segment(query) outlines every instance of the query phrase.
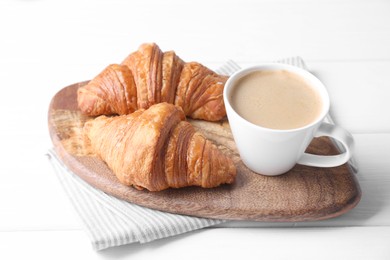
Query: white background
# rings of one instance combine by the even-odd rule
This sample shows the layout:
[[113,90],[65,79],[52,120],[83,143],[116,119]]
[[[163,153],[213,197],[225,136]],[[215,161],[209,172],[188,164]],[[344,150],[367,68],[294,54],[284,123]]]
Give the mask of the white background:
[[[143,259],[152,257],[162,259],[193,259],[206,258],[231,259],[235,258],[277,259],[390,259],[390,1],[344,0],[340,1],[286,0],[255,0],[183,1],[178,0],[94,1],[2,0],[0,6],[0,259]],[[354,135],[356,143],[356,156],[360,169],[358,177],[363,193],[362,201],[355,209],[339,218],[313,223],[296,224],[292,227],[264,228],[258,223],[232,223],[142,245],[136,244],[96,252],[92,250],[81,223],[56,178],[45,156],[46,151],[51,145],[47,127],[47,109],[52,96],[65,86],[92,78],[110,63],[119,63],[143,42],[155,42],[164,50],[174,50],[183,60],[200,62],[214,70],[231,58],[242,67],[292,56],[301,56],[310,68],[327,86],[332,100],[331,114],[336,122]]]

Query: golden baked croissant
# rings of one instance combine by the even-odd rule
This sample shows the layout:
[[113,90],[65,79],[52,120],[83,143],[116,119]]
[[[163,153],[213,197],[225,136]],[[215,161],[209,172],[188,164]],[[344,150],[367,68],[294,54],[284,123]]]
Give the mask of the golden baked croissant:
[[119,115],[131,113],[140,108],[148,109],[151,105],[162,102],[166,102],[181,106],[186,116],[209,121],[218,121],[225,117],[226,113],[223,101],[223,88],[228,77],[219,75],[197,62],[183,62],[173,51],[162,52],[156,44],[142,44],[137,51],[132,53],[120,64],[111,64],[87,84],[78,90],[78,105],[82,112],[90,116],[120,114]]
[[90,140],[92,148],[111,169],[116,175],[120,182],[128,186],[132,185],[140,189],[145,188],[151,191],[160,191],[170,187],[175,188],[190,186],[200,186],[206,188],[215,187],[225,183],[231,183],[235,180],[236,169],[231,159],[220,151],[214,144],[204,138],[200,133],[196,132],[193,126],[185,120],[185,116],[181,108],[164,102],[151,106],[148,110],[140,109],[131,114],[111,117],[101,116],[86,123],[83,130]]

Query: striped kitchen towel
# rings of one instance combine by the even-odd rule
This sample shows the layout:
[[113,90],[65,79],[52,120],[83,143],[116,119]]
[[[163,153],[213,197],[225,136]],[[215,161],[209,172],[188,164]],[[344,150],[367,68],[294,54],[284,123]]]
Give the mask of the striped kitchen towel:
[[[95,250],[100,250],[111,247],[138,242],[143,243],[180,234],[191,231],[215,225],[225,222],[225,220],[219,220],[186,216],[182,215],[167,213],[142,207],[116,198],[94,188],[85,182],[72,172],[60,161],[53,149],[49,149],[48,156],[58,178],[84,225],[86,232],[90,238],[92,245]],[[223,74],[230,75],[240,68],[234,61],[229,61],[216,72]],[[306,68],[302,59],[298,57],[281,60],[280,62],[286,63],[300,67]]]

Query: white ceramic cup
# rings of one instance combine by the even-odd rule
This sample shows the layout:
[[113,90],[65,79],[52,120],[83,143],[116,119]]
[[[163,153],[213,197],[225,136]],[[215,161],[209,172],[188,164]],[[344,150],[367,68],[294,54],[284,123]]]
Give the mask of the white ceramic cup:
[[[338,126],[323,122],[329,110],[330,103],[328,94],[325,87],[320,80],[307,71],[294,66],[275,63],[268,63],[239,70],[232,75],[225,84],[224,93],[224,101],[230,126],[233,134],[234,139],[242,160],[248,168],[257,173],[264,175],[273,176],[282,174],[287,172],[297,164],[320,167],[335,167],[344,164],[350,159],[354,143],[352,136],[345,130]],[[266,128],[253,124],[242,117],[234,110],[229,99],[232,89],[236,84],[240,78],[253,72],[264,70],[286,70],[302,77],[313,87],[319,92],[322,99],[322,110],[320,116],[314,121],[306,126],[294,129],[284,130],[278,130]],[[337,139],[345,148],[345,152],[338,155],[324,156],[304,153],[313,138],[319,136],[327,136]]]

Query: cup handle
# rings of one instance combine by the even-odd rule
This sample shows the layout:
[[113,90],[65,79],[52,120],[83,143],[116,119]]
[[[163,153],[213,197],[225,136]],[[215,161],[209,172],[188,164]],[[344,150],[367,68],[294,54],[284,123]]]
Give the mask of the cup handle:
[[304,153],[297,163],[303,165],[319,167],[335,167],[343,164],[347,162],[351,157],[354,146],[354,141],[352,135],[341,127],[331,124],[323,122],[320,126],[315,134],[315,137],[324,136],[328,136],[337,140],[341,142],[346,151],[338,155],[332,155],[328,156],[316,155]]

